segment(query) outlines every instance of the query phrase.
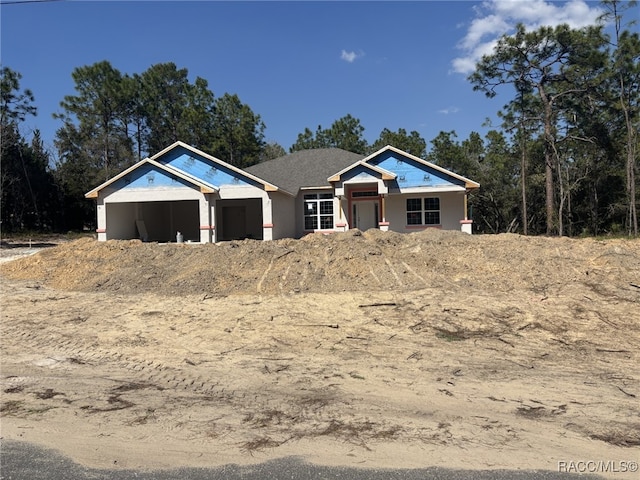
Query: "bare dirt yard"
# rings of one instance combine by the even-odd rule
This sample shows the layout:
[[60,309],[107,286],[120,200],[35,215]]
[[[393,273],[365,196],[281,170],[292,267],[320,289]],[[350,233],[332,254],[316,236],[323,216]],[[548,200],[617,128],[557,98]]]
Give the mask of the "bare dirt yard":
[[[406,235],[371,230],[325,236],[314,234],[298,240],[224,242],[216,245],[142,243],[138,241],[98,241],[88,238],[64,243],[18,259],[15,254],[34,253],[33,245],[17,250],[3,247],[0,271],[2,286],[1,400],[2,438],[24,440],[57,449],[89,467],[155,468],[251,463],[291,455],[319,464],[367,467],[441,467],[491,469],[558,469],[559,462],[597,461],[616,462],[637,461],[640,455],[640,241],[521,237],[516,235],[470,236],[455,232],[429,231]],[[637,478],[637,472],[608,472],[612,478]]]

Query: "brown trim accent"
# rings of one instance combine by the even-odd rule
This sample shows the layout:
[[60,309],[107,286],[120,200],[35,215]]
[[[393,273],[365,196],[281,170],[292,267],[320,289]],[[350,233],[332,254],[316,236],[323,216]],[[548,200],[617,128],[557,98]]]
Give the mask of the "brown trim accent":
[[338,223],[337,222],[336,227],[346,227],[347,225],[347,223]]
[[214,230],[215,228],[215,226],[211,226],[205,225],[203,226],[199,226],[200,230]]
[[96,229],[96,233],[106,233],[107,230],[105,229]]
[[464,220],[460,220],[460,224],[473,224],[473,220],[470,220],[466,219]]
[[263,228],[272,228],[275,226],[271,223],[267,224],[263,224]]
[[389,226],[390,224],[390,222],[384,221],[386,222],[381,222],[383,221],[379,222],[379,226]]

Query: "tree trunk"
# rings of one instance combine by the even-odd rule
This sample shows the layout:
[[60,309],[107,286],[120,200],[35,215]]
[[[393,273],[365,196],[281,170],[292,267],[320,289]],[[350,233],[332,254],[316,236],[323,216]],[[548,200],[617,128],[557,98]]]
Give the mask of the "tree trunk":
[[545,164],[546,214],[546,235],[553,235],[555,232],[554,184],[553,173],[553,162],[554,160],[553,147],[554,138],[552,130],[553,127],[552,122],[552,107],[551,102],[547,95],[543,85],[539,83],[538,88],[539,95],[544,107],[544,134],[545,142],[544,146]]
[[528,217],[527,213],[526,192],[526,148],[524,140],[522,140],[521,153],[521,184],[522,206],[523,235],[528,235]]
[[633,126],[629,117],[628,109],[624,108],[625,119],[627,128],[627,138],[626,153],[627,155],[626,168],[628,203],[629,203],[628,210],[628,231],[630,235],[638,236],[638,224],[636,204],[635,177],[635,147]]

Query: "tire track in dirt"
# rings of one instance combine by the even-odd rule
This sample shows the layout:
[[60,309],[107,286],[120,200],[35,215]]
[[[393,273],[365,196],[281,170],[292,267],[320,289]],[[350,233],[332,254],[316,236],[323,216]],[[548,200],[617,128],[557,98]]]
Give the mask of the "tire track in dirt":
[[88,364],[103,362],[108,362],[118,369],[122,369],[130,374],[139,382],[152,383],[163,388],[171,388],[177,390],[184,390],[197,394],[218,397],[229,401],[228,393],[223,394],[217,383],[210,382],[200,376],[190,375],[184,370],[153,360],[147,360],[115,351],[102,349],[93,345],[89,346],[71,339],[64,339],[60,334],[53,332],[47,332],[42,335],[22,330],[17,326],[4,324],[3,329],[3,341],[22,344],[35,352],[45,350],[48,357],[63,356],[73,363]]

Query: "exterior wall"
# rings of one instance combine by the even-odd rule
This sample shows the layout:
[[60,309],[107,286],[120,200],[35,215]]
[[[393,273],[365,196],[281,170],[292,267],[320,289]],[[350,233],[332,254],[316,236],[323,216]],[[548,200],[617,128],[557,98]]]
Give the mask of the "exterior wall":
[[269,195],[271,202],[272,221],[273,225],[272,231],[273,239],[288,238],[296,237],[296,198],[281,193],[275,192]]
[[203,200],[205,196],[198,190],[191,187],[180,186],[178,187],[160,187],[138,188],[126,188],[117,190],[110,188],[106,188],[100,195],[105,204],[110,203],[119,203],[142,202],[190,200]]
[[[385,214],[386,220],[389,224],[389,230],[400,232],[407,232],[418,231],[427,228],[441,228],[447,230],[460,230],[460,220],[464,220],[464,192],[442,192],[440,193],[423,194],[415,193],[390,195],[386,197],[385,202],[386,210]],[[406,220],[406,198],[423,198],[425,197],[440,197],[440,215],[441,225],[437,227],[411,225],[407,225]]]
[[300,238],[305,234],[304,231],[304,195],[307,191],[300,191],[295,199],[295,215],[293,219],[295,227],[295,238]]
[[217,198],[224,199],[233,199],[256,198],[260,198],[266,200],[268,199],[268,193],[262,188],[245,185],[224,185],[220,187]]

